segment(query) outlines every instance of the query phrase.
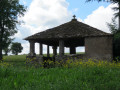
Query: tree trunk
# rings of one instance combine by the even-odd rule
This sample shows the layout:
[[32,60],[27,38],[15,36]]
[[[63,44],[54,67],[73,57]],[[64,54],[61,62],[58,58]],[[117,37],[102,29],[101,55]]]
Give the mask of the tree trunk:
[[7,56],[8,55],[8,51],[5,51],[5,55]]
[[1,22],[0,25],[0,30],[1,28],[0,33],[0,60],[1,62],[3,58],[2,51],[3,47],[2,49],[3,46],[2,44],[3,38],[4,27],[3,29]]
[[119,19],[118,24],[119,22],[119,27],[118,27],[120,31],[120,1],[118,4],[119,10],[118,14],[119,13],[118,21]]
[[18,55],[17,51],[15,55]]
[[2,44],[0,39],[0,61],[3,59],[2,54]]
[[2,53],[2,33],[1,31],[0,38],[0,62],[3,58]]

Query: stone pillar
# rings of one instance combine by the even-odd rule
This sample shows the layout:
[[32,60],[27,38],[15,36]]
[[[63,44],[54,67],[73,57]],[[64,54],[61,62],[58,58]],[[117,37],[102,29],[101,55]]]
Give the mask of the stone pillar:
[[49,57],[50,56],[49,51],[49,45],[47,45],[47,57]]
[[39,45],[40,51],[40,55],[43,55],[43,44],[41,42]]
[[57,55],[57,46],[53,46],[53,56]]
[[76,54],[76,47],[75,46],[71,46],[70,49],[70,54]]
[[32,56],[36,56],[35,51],[35,42],[33,41],[29,41],[30,45],[30,51],[29,55]]
[[59,40],[59,54],[60,56],[64,55],[64,41],[63,40]]

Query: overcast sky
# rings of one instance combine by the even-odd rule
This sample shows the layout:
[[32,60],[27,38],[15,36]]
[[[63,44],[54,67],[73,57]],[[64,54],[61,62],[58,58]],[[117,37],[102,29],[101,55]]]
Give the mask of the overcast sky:
[[[82,22],[90,25],[94,27],[104,31],[105,32],[109,32],[109,29],[106,24],[108,22],[110,23],[113,16],[114,18],[114,12],[111,8],[118,5],[114,5],[109,3],[104,2],[100,2],[98,3],[97,1],[93,2],[86,2],[86,0],[20,0],[20,3],[23,4],[28,7],[27,12],[26,12],[24,17],[20,18],[19,19],[23,20],[25,23],[19,26],[18,27],[18,32],[15,36],[16,40],[15,38],[14,42],[20,42],[24,48],[22,53],[20,54],[28,54],[29,52],[29,44],[27,41],[23,40],[26,37],[39,32],[46,30],[46,29],[54,27],[67,22],[71,21],[73,15],[75,14],[77,19]],[[38,53],[39,52],[38,45],[37,43],[36,45],[36,53]],[[84,51],[84,48],[77,48],[77,51]],[[46,53],[46,46],[44,46],[44,53]],[[51,54],[52,52],[52,48],[50,48]],[[66,53],[68,50],[69,49],[66,49]]]

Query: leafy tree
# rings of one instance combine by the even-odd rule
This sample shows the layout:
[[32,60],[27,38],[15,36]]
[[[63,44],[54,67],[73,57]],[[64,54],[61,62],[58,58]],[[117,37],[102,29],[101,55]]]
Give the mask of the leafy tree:
[[[113,52],[114,60],[120,60],[120,30],[116,27],[118,26],[116,22],[115,23],[115,19],[112,19],[112,23],[109,23],[107,24],[112,34],[114,35],[113,40]],[[117,58],[116,59],[116,57],[117,57]]]
[[109,2],[114,4],[118,4],[118,7],[114,7],[113,10],[117,11],[117,13],[115,13],[115,18],[118,17],[119,17],[119,30],[120,28],[120,0],[86,0],[87,2],[91,1],[95,1],[102,2],[100,1]]
[[12,50],[8,47],[6,48],[4,48],[3,51],[5,54],[5,56],[9,55],[7,54]]
[[23,49],[23,46],[22,48],[21,43],[15,42],[16,43],[12,43],[11,48],[12,53],[16,55],[18,55],[18,53],[21,53]]
[[107,25],[111,33],[114,34],[118,32],[119,31],[118,26],[114,18],[112,18],[112,22],[111,23],[107,23]]
[[10,48],[9,48],[11,41],[10,43],[6,43],[6,47],[3,48],[3,53],[4,51],[5,55],[8,55],[9,51],[10,53]]
[[4,47],[5,44],[6,46],[7,41],[4,41],[10,39],[12,35],[13,36],[17,31],[17,26],[15,26],[21,22],[18,20],[18,16],[19,17],[23,16],[25,11],[26,11],[26,8],[22,5],[20,5],[19,0],[0,0],[0,60],[2,60],[2,51]]
[[113,53],[115,60],[117,57],[117,60],[120,60],[120,31],[119,31],[114,34],[113,47]]
[[[5,55],[8,55],[9,52],[11,51],[10,48],[9,49],[10,45],[12,43],[13,39],[10,38],[7,38],[8,39],[3,41],[4,43],[7,43],[3,46],[3,51],[5,53]],[[5,41],[5,42],[4,41]]]

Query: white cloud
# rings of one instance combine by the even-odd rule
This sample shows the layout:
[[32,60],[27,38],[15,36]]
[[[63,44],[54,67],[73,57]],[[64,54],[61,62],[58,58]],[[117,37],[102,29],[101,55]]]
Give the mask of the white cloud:
[[109,5],[109,6],[105,8],[106,7],[100,6],[99,8],[92,12],[92,14],[88,15],[86,19],[84,21],[85,23],[90,25],[101,30],[105,31],[106,32],[110,32],[109,29],[110,28],[108,28],[106,23],[109,22],[107,23],[111,23],[111,19],[115,16],[112,15],[115,13],[112,9],[113,7],[118,6],[116,4],[113,4]]
[[19,31],[13,36],[16,38],[21,38],[22,36],[22,35],[20,31]]
[[[30,34],[30,35],[40,32],[49,28],[51,28],[57,26],[66,22],[69,21],[72,15],[70,11],[68,11],[68,7],[69,3],[67,2],[65,1],[67,0],[33,0],[28,9],[27,12],[26,12],[24,17],[18,19],[21,20],[21,19],[26,23],[21,26],[23,30],[27,30]],[[24,37],[27,37],[27,35],[28,34],[24,33]],[[21,34],[23,31],[21,32],[20,30]],[[21,0],[23,1],[25,0]]]
[[23,47],[22,53],[19,54],[26,54],[27,53],[28,54],[30,49],[29,48],[29,43],[27,41],[26,43],[22,43],[22,47]]
[[75,8],[71,11],[74,13],[78,11],[80,9],[76,8]]
[[83,22],[83,20],[79,18],[77,19],[79,22]]
[[24,19],[24,20],[26,24],[34,26],[34,25],[38,27],[40,26],[44,26],[51,27],[58,25],[66,21],[70,16],[70,12],[67,10],[68,4],[66,1],[67,0],[33,0],[33,1],[30,6],[27,13],[26,14],[23,19]]

